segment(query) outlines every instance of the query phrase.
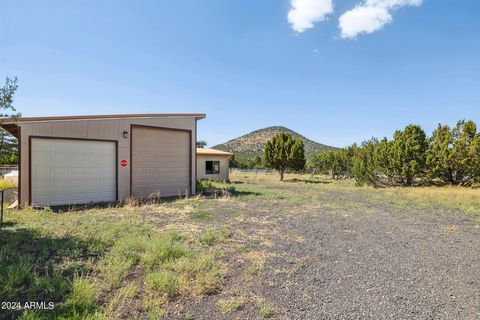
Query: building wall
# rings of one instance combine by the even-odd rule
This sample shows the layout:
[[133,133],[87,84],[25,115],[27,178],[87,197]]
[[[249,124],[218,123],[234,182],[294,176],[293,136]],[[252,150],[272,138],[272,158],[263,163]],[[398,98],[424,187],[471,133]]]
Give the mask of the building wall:
[[[229,156],[219,156],[201,155],[197,155],[197,179],[208,179],[221,180],[221,181],[229,179]],[[206,161],[220,161],[220,174],[206,174]]]
[[[164,118],[138,118],[104,119],[74,120],[58,121],[33,122],[19,123],[21,132],[20,159],[21,170],[20,185],[20,206],[28,205],[29,195],[29,136],[40,136],[70,138],[95,139],[114,140],[118,141],[118,175],[117,179],[118,183],[118,200],[126,200],[130,194],[130,139],[131,137],[130,126],[132,124],[163,127],[177,129],[191,130],[192,166],[192,193],[196,193],[195,184],[196,168],[195,164],[196,156],[196,117],[166,117]],[[128,161],[128,167],[120,167],[120,161],[124,159]],[[123,131],[128,131],[128,138],[123,138]]]

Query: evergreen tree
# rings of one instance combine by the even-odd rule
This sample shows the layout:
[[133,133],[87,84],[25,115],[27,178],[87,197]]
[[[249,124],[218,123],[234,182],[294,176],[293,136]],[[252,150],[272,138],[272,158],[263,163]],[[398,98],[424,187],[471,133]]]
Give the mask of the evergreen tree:
[[[17,118],[21,115],[17,113],[11,113],[16,111],[16,110],[13,104],[13,98],[16,91],[18,87],[18,81],[16,77],[12,79],[7,76],[4,87],[0,88],[0,118],[8,118],[13,119]],[[18,143],[16,139],[10,134],[2,129],[0,131],[0,163],[5,164],[12,164],[17,162],[17,157]]]
[[232,155],[229,159],[229,167],[232,168],[241,168],[239,161],[237,161],[235,155]]
[[421,176],[425,170],[426,152],[428,145],[425,133],[421,127],[417,125],[408,125],[403,132],[399,130],[395,132],[394,136],[389,149],[389,168],[393,177],[396,177],[398,183],[409,186],[413,184],[415,178]]
[[471,152],[475,138],[477,135],[477,131],[476,124],[472,121],[461,120],[457,122],[456,127],[452,130],[453,140],[453,146],[451,150],[452,176],[452,184],[468,184],[469,180],[469,174],[471,174],[471,164],[475,159],[471,158],[475,155]]
[[480,133],[477,133],[475,137],[472,142],[469,152],[470,163],[469,168],[470,184],[476,184],[476,185],[480,184]]
[[452,154],[452,148],[454,141],[454,137],[450,128],[448,125],[443,125],[439,124],[432,134],[426,156],[426,165],[430,178],[439,179],[445,183],[454,183],[454,178],[453,171],[454,173]]
[[196,147],[199,148],[205,148],[207,146],[207,142],[203,140],[198,141],[196,143]]
[[378,178],[377,171],[374,158],[376,148],[379,143],[377,139],[373,138],[366,141],[359,147],[355,144],[351,147],[354,155],[352,159],[352,167],[351,169],[352,175],[355,179],[357,185],[362,185],[366,184],[376,186],[378,185]]
[[395,171],[392,166],[391,161],[392,161],[391,157],[392,143],[387,140],[387,138],[384,138],[375,145],[373,153],[373,164],[375,168],[377,179],[380,179],[380,177],[386,177],[391,183],[395,178]]
[[333,179],[337,179],[348,176],[350,171],[350,166],[349,149],[344,149],[337,151],[328,151],[319,153],[312,158],[310,165],[311,169],[315,170],[317,172],[325,174],[329,174]]
[[295,139],[292,135],[285,133],[279,133],[266,143],[265,147],[264,156],[265,163],[267,167],[277,170],[280,175],[280,181],[284,180],[284,174],[287,169],[296,170],[302,170],[305,166],[304,143],[299,139]]
[[402,131],[396,131],[392,140],[389,141],[385,138],[379,141],[374,138],[364,142],[361,146],[354,145],[343,150],[344,158],[337,158],[327,153],[315,157],[310,165],[322,172],[334,172],[332,175],[345,170],[342,165],[338,166],[342,159],[346,165],[346,172],[355,179],[358,185],[367,184],[375,186],[386,185],[401,185],[410,186],[417,180],[422,179],[423,183],[430,179],[439,180],[445,183],[457,185],[480,185],[480,135],[474,122],[462,120],[458,122],[454,128],[439,124],[428,140],[421,127],[414,125],[409,125]]

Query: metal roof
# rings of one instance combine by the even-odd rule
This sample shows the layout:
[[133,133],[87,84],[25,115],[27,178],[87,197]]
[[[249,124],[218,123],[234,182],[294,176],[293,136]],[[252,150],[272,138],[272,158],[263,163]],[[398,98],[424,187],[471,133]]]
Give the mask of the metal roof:
[[88,120],[105,119],[114,119],[137,118],[163,118],[194,117],[197,119],[202,119],[206,117],[206,114],[202,113],[179,113],[175,114],[174,113],[170,114],[120,114],[98,115],[90,115],[68,116],[54,116],[34,117],[6,118],[0,118],[0,126],[18,138],[18,123],[37,122],[62,121]]
[[233,153],[221,151],[219,150],[207,148],[198,148],[196,149],[197,155],[206,155],[225,156],[230,156],[234,155]]

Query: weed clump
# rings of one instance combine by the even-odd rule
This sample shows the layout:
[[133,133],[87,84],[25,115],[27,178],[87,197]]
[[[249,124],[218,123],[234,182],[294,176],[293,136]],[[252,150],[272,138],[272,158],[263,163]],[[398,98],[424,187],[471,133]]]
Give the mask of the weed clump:
[[154,291],[167,296],[169,298],[173,298],[178,294],[179,290],[179,282],[174,272],[164,270],[162,271],[154,272],[147,275],[146,279],[146,283],[149,290]]

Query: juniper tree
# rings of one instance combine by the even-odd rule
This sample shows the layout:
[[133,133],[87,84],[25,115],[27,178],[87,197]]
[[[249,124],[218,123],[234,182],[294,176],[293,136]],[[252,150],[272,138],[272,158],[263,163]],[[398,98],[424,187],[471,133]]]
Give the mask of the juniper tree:
[[203,140],[198,141],[196,143],[196,147],[199,148],[205,148],[207,146],[207,142]]
[[350,157],[349,153],[350,149],[343,149],[336,151],[328,151],[319,153],[313,157],[311,161],[310,166],[316,171],[321,173],[328,174],[334,179],[338,179],[342,177],[348,176],[350,171]]
[[471,164],[474,159],[472,158],[473,154],[470,150],[477,134],[476,124],[472,121],[461,120],[457,122],[457,125],[452,129],[453,141],[453,145],[451,151],[451,155],[453,171],[453,184],[468,184],[469,176],[471,172]]
[[426,152],[428,145],[425,133],[421,127],[417,125],[409,125],[402,131],[399,130],[395,132],[394,137],[391,143],[389,153],[389,166],[392,171],[393,176],[397,178],[398,182],[404,185],[411,186],[413,183],[415,178],[422,175],[424,172],[425,166]]
[[452,148],[454,141],[454,137],[450,128],[448,125],[443,125],[439,124],[432,134],[426,156],[426,165],[430,178],[439,179],[446,183],[454,183],[454,172],[452,154]]
[[375,149],[379,143],[377,139],[373,138],[372,139],[365,141],[359,146],[355,145],[357,144],[352,145],[353,154],[351,172],[352,175],[355,179],[357,185],[362,185],[366,184],[376,186],[378,185],[378,179],[377,170],[374,158]]
[[480,184],[480,133],[477,133],[471,144],[469,151],[470,165],[469,164],[470,178],[470,184],[476,184],[476,185]]
[[293,138],[292,135],[285,133],[279,133],[266,143],[265,147],[264,156],[265,165],[270,168],[277,170],[280,175],[280,181],[284,181],[284,174],[287,169],[296,170],[302,170],[305,166],[305,162],[304,145],[302,140]]

